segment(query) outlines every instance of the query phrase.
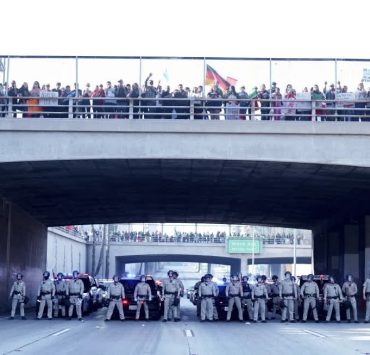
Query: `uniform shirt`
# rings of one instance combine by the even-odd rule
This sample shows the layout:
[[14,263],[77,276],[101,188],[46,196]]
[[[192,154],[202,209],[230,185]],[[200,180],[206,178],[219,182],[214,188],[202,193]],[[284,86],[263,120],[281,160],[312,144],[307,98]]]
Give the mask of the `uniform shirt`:
[[268,298],[268,292],[265,284],[261,283],[257,283],[252,289],[252,298],[254,298],[256,296],[260,297],[261,296],[266,296],[264,297]]
[[243,282],[242,284],[243,296],[250,296],[252,291],[252,289],[250,285],[248,284],[250,283],[245,283]]
[[214,288],[214,295],[216,298],[219,294],[219,290],[218,286],[216,282],[210,282],[213,284]]
[[84,285],[81,279],[72,279],[69,283],[67,291],[68,291],[68,294],[80,294],[82,297],[84,290]]
[[297,290],[293,281],[289,280],[282,280],[279,286],[279,293],[280,297],[285,297],[283,296],[285,295],[289,295],[291,296],[284,296],[286,297],[292,297],[296,298],[297,296]]
[[366,280],[363,285],[365,293],[368,292],[370,292],[370,279],[366,279]]
[[147,296],[151,301],[152,295],[151,290],[149,285],[145,282],[141,282],[137,284],[134,291],[134,298],[141,297],[145,297]]
[[216,296],[215,291],[215,286],[213,282],[205,283],[207,282],[202,282],[199,287],[199,292],[198,290],[199,297],[206,296]]
[[279,295],[279,283],[275,283],[271,285],[270,286],[270,293],[271,293],[273,297],[278,297]]
[[241,296],[243,295],[243,290],[240,282],[235,282],[235,284],[231,283],[229,283],[226,287],[226,292],[225,290],[226,297]]
[[328,283],[324,289],[324,296],[325,300],[327,297],[338,297],[341,299],[343,298],[341,289],[339,285],[335,283],[334,284]]
[[319,289],[317,283],[312,281],[306,281],[303,285],[301,289],[301,295],[302,297],[306,297],[306,295],[316,295],[317,298],[319,298]]
[[38,296],[39,296],[44,292],[49,292],[53,297],[55,294],[55,287],[54,282],[49,279],[47,280],[43,280],[40,285],[38,291]]
[[343,284],[342,288],[343,294],[348,297],[356,295],[358,290],[357,291],[357,287],[356,283],[352,282],[351,283],[347,281]]
[[66,294],[67,292],[67,285],[65,281],[61,281],[57,280],[55,283],[55,288],[57,296],[59,292],[61,294]]
[[123,285],[119,282],[115,283],[112,283],[109,287],[107,293],[107,297],[109,298],[112,296],[118,297],[125,298],[125,294]]
[[14,291],[19,292],[21,296],[25,296],[26,290],[25,284],[22,280],[18,280],[14,282],[10,292],[10,297],[12,297]]
[[176,293],[178,296],[180,292],[180,286],[177,280],[166,280],[163,285],[162,294],[164,295],[167,293],[165,292]]

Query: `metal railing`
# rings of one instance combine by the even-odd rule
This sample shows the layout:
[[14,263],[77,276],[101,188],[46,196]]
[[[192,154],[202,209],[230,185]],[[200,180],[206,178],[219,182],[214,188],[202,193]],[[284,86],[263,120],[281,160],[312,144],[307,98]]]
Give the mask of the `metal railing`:
[[289,99],[241,99],[219,98],[215,99],[205,98],[147,98],[143,97],[131,98],[118,98],[110,99],[91,97],[87,98],[79,97],[64,97],[52,98],[0,96],[0,118],[57,118],[80,119],[178,119],[201,120],[254,120],[295,121],[347,121],[370,122],[370,99],[346,101],[341,100]]

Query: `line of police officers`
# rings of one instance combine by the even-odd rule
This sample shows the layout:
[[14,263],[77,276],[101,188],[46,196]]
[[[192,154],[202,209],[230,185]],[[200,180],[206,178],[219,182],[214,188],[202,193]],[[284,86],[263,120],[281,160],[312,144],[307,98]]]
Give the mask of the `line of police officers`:
[[[247,275],[243,277],[241,283],[237,275],[232,275],[226,287],[225,292],[228,302],[226,320],[230,321],[234,305],[238,312],[239,321],[243,322],[243,307],[247,310],[249,319],[255,323],[260,319],[265,323],[267,311],[266,302],[271,300],[272,306],[271,319],[275,319],[277,311],[280,307],[281,313],[281,322],[295,322],[299,320],[299,308],[301,300],[303,300],[303,311],[302,322],[306,322],[309,311],[311,308],[315,322],[319,322],[317,308],[317,301],[319,297],[319,289],[312,274],[308,275],[301,288],[297,284],[295,278],[287,271],[284,279],[279,282],[276,275],[272,276],[273,284],[266,284],[266,276],[258,276],[255,285],[249,284]],[[340,323],[340,301],[345,303],[347,321],[351,323],[351,312],[354,322],[358,323],[356,295],[358,291],[352,275],[347,275],[346,280],[341,287],[336,283],[333,276],[329,276],[329,282],[323,286],[323,299],[327,306],[326,322],[330,322],[334,308],[336,321]],[[220,294],[217,284],[212,281],[213,275],[207,274],[193,287],[198,290],[201,312],[201,322],[214,320],[218,319],[217,309],[215,305],[215,298]],[[366,302],[366,308],[365,323],[370,322],[370,275],[363,285],[363,298]]]

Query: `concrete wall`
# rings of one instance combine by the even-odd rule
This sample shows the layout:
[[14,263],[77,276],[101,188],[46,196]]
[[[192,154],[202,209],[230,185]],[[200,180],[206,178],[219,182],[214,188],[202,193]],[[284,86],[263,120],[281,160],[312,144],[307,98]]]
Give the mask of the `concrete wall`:
[[47,243],[47,228],[15,205],[9,204],[0,198],[0,310],[3,311],[7,309],[9,305],[8,297],[12,283],[15,279],[15,274],[19,272],[23,273],[27,289],[27,294],[31,299],[30,305],[34,305],[35,303],[37,289],[46,265]]
[[56,228],[49,228],[47,238],[47,271],[54,272],[72,273],[73,270],[78,270],[81,272],[87,272],[86,246],[86,242],[81,238],[73,236]]

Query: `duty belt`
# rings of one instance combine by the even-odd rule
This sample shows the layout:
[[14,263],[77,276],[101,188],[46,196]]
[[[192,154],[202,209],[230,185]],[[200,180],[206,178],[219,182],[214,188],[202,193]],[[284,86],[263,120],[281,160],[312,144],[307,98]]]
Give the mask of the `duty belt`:
[[354,295],[347,295],[346,297],[352,298],[356,296]]
[[327,299],[338,299],[338,296],[327,296]]
[[275,294],[272,295],[272,297],[280,297],[280,295],[275,293]]
[[304,293],[304,296],[307,297],[316,297],[316,294],[310,294]]
[[121,297],[119,296],[113,296],[112,294],[111,299],[119,300]]
[[139,293],[138,297],[145,297],[146,299],[147,295],[146,294],[144,295],[142,294],[141,296]]
[[13,291],[14,294],[17,295],[21,293],[20,291]]
[[66,292],[64,291],[59,291],[61,292],[56,292],[56,296],[57,295],[61,296],[66,294]]
[[163,293],[168,294],[175,295],[178,293],[176,292],[170,292],[166,291]]
[[229,297],[240,297],[240,295],[238,294],[230,294]]
[[282,294],[283,297],[290,297],[290,296],[294,297],[294,294],[292,293],[288,294]]
[[255,298],[259,299],[263,299],[267,297],[264,295],[260,295],[262,296],[255,296]]
[[81,294],[79,293],[70,293],[70,296],[78,296]]
[[213,295],[202,295],[202,298],[213,298]]
[[248,295],[243,295],[243,298],[247,299],[251,299],[251,295],[250,294]]
[[47,295],[52,293],[48,291],[43,292],[45,291],[41,291],[41,294],[42,296]]

